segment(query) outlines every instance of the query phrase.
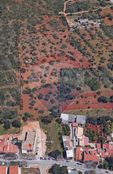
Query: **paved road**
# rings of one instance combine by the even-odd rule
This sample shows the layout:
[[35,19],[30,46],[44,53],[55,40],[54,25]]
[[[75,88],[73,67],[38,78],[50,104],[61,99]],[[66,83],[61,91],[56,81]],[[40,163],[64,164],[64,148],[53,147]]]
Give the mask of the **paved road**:
[[113,171],[110,171],[102,169],[97,168],[95,171],[96,171],[96,174],[113,174]]
[[[74,161],[70,161],[68,162],[65,160],[58,160],[58,161],[50,159],[51,160],[45,159],[47,160],[42,159],[44,160],[37,159],[31,160],[19,159],[15,159],[17,160],[12,160],[11,161],[18,162],[26,161],[28,166],[31,166],[36,165],[40,168],[41,172],[41,174],[45,174],[46,173],[46,169],[47,169],[54,165],[55,164],[57,164],[61,166],[65,166],[76,169],[77,170],[82,171],[84,173],[87,171],[94,170],[94,168],[87,168],[85,164],[78,162]],[[95,170],[97,174],[113,174],[113,172],[102,169],[96,168]],[[0,159],[0,162],[4,162],[8,164],[10,163],[10,162],[10,160],[8,160]]]
[[[79,163],[74,161],[67,162],[66,160],[61,160],[57,161],[53,160],[34,160],[32,161],[27,161],[28,166],[29,165],[32,165],[37,163],[38,165],[43,167],[48,168],[48,165],[50,167],[54,165],[55,164],[57,164],[61,166],[68,166],[66,167],[74,168],[80,171],[85,171],[83,172],[88,171],[92,170],[91,169],[87,169],[84,164]],[[79,164],[81,165],[78,165]]]

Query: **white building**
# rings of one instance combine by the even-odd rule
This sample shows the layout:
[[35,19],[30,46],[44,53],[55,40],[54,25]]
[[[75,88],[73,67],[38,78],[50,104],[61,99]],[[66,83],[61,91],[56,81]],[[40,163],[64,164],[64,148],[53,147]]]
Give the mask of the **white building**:
[[66,124],[70,123],[75,122],[76,118],[76,115],[70,114],[68,114],[62,113],[60,119],[61,117],[62,123]]
[[74,157],[74,150],[72,149],[68,150],[66,150],[66,155],[67,159],[73,159]]
[[72,142],[70,136],[62,136],[63,144],[66,154],[67,159],[74,159],[74,151]]
[[37,134],[36,130],[35,129],[33,130],[24,132],[22,146],[22,153],[26,153],[24,154],[30,153],[35,154],[36,152],[36,148]]
[[62,113],[60,119],[61,117],[62,123],[66,124],[71,123],[75,123],[76,122],[78,124],[82,124],[83,126],[86,122],[86,116],[82,115],[78,115],[70,114]]

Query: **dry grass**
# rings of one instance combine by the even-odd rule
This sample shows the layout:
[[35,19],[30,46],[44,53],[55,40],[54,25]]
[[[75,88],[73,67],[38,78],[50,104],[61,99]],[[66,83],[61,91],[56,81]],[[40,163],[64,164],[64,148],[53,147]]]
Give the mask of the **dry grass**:
[[22,174],[29,174],[27,173],[32,174],[40,174],[39,169],[37,168],[22,168]]
[[11,127],[11,128],[7,130],[8,129],[4,129],[3,125],[0,125],[0,135],[7,134],[7,133],[10,134],[15,134],[20,132],[20,129],[19,128],[15,128]]
[[49,124],[48,125],[44,125],[40,120],[40,124],[41,126],[45,131],[45,133],[47,133],[48,140],[52,142],[51,145],[47,146],[47,152],[45,153],[48,153],[55,150],[58,150],[62,152],[63,150],[61,146],[61,140],[59,139],[58,128],[56,124],[56,121],[55,120],[53,121]]

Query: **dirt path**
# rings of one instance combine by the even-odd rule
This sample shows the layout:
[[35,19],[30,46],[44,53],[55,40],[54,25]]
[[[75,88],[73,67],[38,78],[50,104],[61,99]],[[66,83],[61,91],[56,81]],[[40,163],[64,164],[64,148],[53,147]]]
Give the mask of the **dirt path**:
[[13,88],[18,88],[18,84],[11,84],[9,85],[5,85],[0,87],[0,89]]
[[97,9],[83,11],[71,13],[66,13],[66,17],[68,15],[76,15],[90,12],[90,11],[94,12],[100,10],[104,10],[104,9],[113,7],[113,5],[108,5],[110,6],[95,8]]
[[59,15],[64,15],[64,17],[65,17],[68,24],[69,26],[69,21],[67,17],[69,15],[79,15],[85,13],[89,13],[90,11],[95,12],[99,10],[102,10],[108,8],[113,7],[113,5],[109,5],[105,7],[101,7],[91,10],[82,11],[78,12],[70,13],[66,13],[66,9],[68,1],[69,2],[73,2],[73,0],[68,0],[64,2],[64,7],[62,12],[59,12]]
[[18,111],[18,106],[12,106],[14,107],[10,106],[0,106],[0,110],[4,109],[8,109],[13,111],[16,110]]

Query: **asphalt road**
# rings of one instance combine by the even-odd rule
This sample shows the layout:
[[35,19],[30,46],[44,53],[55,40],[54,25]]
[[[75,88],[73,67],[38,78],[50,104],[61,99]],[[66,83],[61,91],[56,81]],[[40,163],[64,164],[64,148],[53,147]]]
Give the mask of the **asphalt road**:
[[[38,159],[28,160],[22,159],[10,160],[0,159],[0,163],[4,162],[8,164],[9,166],[10,162],[19,162],[26,161],[27,165],[29,166],[36,165],[40,168],[41,172],[41,174],[45,174],[44,172],[49,168],[55,164],[57,164],[61,166],[66,166],[70,168],[73,168],[79,171],[82,171],[84,173],[88,171],[94,170],[94,168],[87,168],[85,164],[78,162],[74,161],[58,160],[58,161],[50,159],[51,160],[45,159]],[[95,170],[97,174],[113,174],[113,171],[110,171],[102,169],[96,168]]]

